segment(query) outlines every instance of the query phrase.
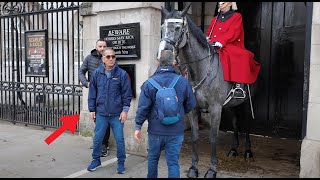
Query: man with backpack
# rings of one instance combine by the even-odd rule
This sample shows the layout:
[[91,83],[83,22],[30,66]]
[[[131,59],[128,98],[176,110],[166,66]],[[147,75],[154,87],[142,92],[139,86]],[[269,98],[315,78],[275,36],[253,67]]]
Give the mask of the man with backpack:
[[190,84],[187,79],[177,74],[174,68],[174,55],[172,51],[166,50],[162,50],[159,62],[159,66],[154,74],[142,85],[135,121],[135,140],[140,143],[141,137],[141,128],[145,120],[148,119],[148,171],[147,178],[157,178],[158,174],[158,163],[162,150],[165,150],[166,159],[168,167],[168,178],[179,178],[180,176],[179,156],[184,138],[184,115],[192,110],[196,105],[196,100]]

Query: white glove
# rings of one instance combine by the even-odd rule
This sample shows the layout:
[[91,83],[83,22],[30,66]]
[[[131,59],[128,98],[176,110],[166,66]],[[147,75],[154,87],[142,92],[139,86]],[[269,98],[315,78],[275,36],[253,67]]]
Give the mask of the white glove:
[[223,46],[220,42],[215,42],[214,46],[216,46],[220,48],[224,47]]

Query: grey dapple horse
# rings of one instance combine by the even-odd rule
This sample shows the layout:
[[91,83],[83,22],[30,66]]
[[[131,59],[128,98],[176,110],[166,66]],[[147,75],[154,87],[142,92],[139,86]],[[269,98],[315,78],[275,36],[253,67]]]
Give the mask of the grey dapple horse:
[[[224,105],[228,94],[234,83],[224,81],[222,69],[220,62],[219,57],[214,48],[207,43],[206,38],[204,34],[187,15],[187,12],[191,4],[182,11],[173,10],[169,12],[162,7],[164,22],[161,27],[162,38],[159,47],[159,53],[163,50],[171,50],[175,52],[177,63],[181,73],[187,71],[189,80],[193,87],[194,92],[197,99],[197,106],[190,114],[191,116],[190,121],[192,133],[192,164],[187,175],[189,177],[198,177],[198,156],[197,141],[199,137],[198,134],[198,123],[200,111],[204,110],[210,113],[210,121],[211,162],[209,168],[205,174],[205,177],[210,178],[215,178],[217,173],[217,159],[216,146],[221,117],[221,113],[223,109],[237,106],[246,101],[248,97],[241,99],[236,99],[232,98],[229,102]],[[235,131],[233,146],[229,152],[229,156],[236,156],[237,154],[236,148],[237,148],[239,144],[237,136],[239,134]],[[250,149],[250,144],[249,133],[246,134],[246,148],[245,157],[252,158],[252,153]],[[235,121],[233,124],[236,125]]]

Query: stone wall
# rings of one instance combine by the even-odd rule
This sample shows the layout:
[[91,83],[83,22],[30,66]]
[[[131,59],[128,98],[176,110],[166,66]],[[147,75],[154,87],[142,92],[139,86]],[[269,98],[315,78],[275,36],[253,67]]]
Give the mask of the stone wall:
[[320,123],[319,119],[320,113],[320,85],[319,81],[320,73],[320,2],[313,2],[313,16],[312,21],[311,44],[310,60],[309,95],[308,107],[307,120],[307,126],[306,135],[302,143],[301,148],[300,167],[301,165],[300,176],[302,178],[319,178],[320,176]]

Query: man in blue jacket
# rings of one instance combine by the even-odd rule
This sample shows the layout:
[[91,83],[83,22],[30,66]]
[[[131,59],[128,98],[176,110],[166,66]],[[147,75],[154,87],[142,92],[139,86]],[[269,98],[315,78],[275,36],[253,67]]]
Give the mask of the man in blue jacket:
[[102,142],[107,128],[111,126],[116,141],[118,165],[116,172],[122,175],[125,171],[125,165],[124,165],[126,157],[125,145],[123,131],[124,123],[127,118],[127,116],[132,98],[132,95],[129,77],[126,72],[117,65],[115,53],[113,49],[107,47],[103,54],[103,61],[104,63],[95,70],[90,81],[88,100],[88,108],[92,119],[95,119],[96,123],[94,133],[94,137],[92,157],[92,161],[86,170],[92,171],[101,166],[100,156],[101,152]]
[[[84,60],[79,69],[78,76],[79,74],[79,79],[83,86],[84,86],[89,89],[90,80],[92,75],[94,71],[99,65],[103,64],[102,59],[102,54],[105,49],[107,45],[106,41],[102,39],[98,39],[96,42],[96,46]],[[104,157],[108,155],[109,147],[110,128],[111,127],[107,128],[103,142],[102,151],[101,156]],[[86,72],[88,76],[88,78],[86,78],[86,77]],[[93,147],[94,146],[90,147],[93,148]]]
[[[179,158],[180,152],[184,138],[184,114],[189,113],[196,105],[196,100],[192,90],[192,88],[187,79],[181,76],[174,87],[177,96],[180,109],[180,118],[178,122],[169,125],[163,124],[159,118],[155,104],[157,89],[148,82],[147,81],[142,85],[135,121],[135,140],[139,142],[141,139],[141,127],[146,119],[148,119],[148,178],[157,178],[158,174],[158,162],[162,150],[165,150],[167,164],[168,166],[168,178],[180,178],[180,173]],[[159,60],[159,66],[155,73],[151,76],[161,87],[168,87],[175,77],[178,76],[174,68],[174,54],[168,50],[163,50]]]

